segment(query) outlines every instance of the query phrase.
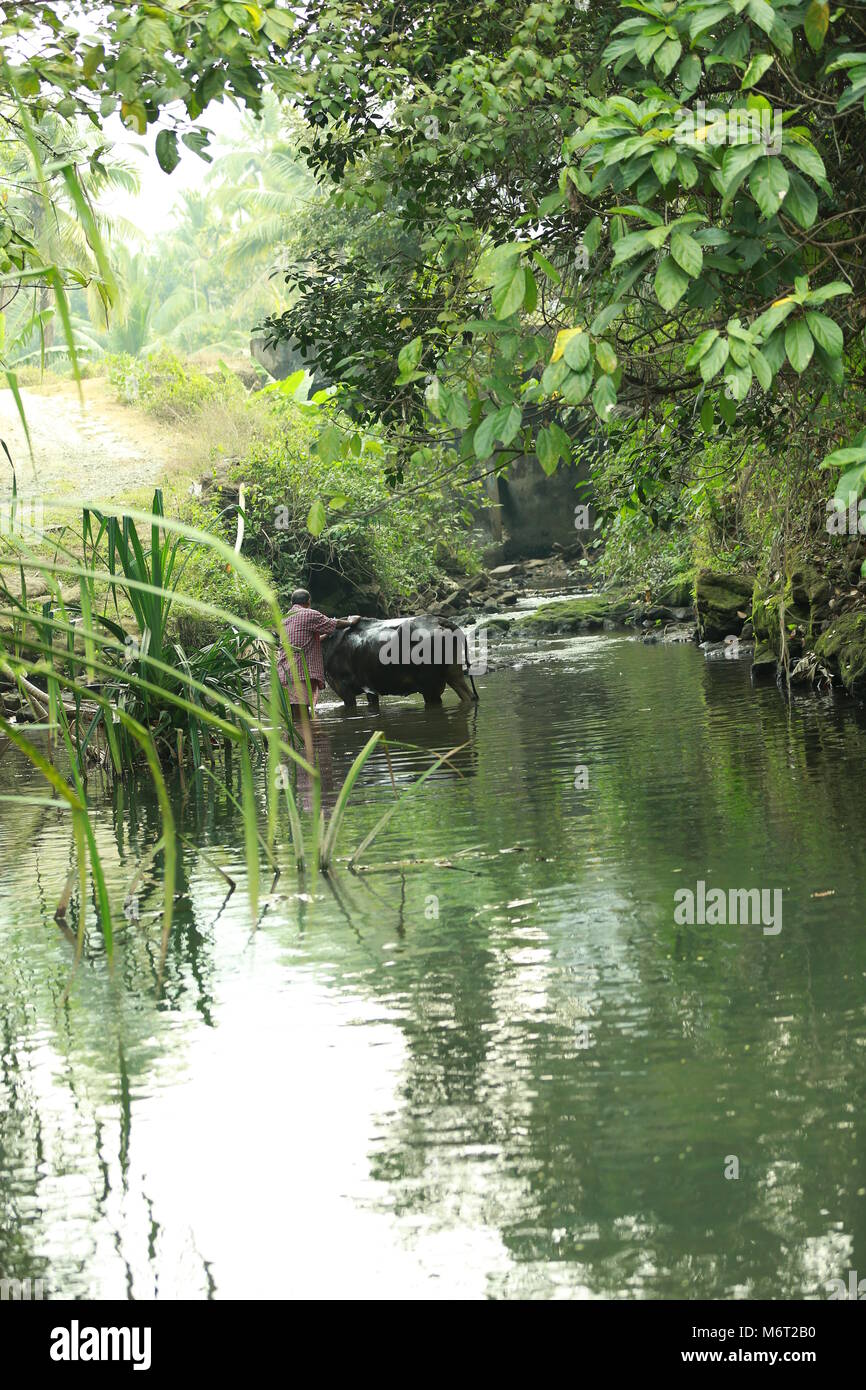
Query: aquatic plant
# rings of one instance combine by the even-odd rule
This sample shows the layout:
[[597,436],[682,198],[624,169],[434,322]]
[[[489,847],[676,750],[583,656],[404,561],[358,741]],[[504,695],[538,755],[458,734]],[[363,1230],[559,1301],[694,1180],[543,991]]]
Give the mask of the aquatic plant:
[[[94,889],[99,926],[110,960],[115,946],[112,905],[88,807],[88,783],[105,775],[124,786],[145,774],[154,786],[162,818],[162,835],[147,849],[147,864],[162,857],[163,899],[160,974],[171,931],[180,835],[168,786],[169,775],[214,781],[237,811],[242,825],[251,915],[257,919],[262,856],[278,875],[281,828],[286,824],[298,873],[333,872],[337,842],[350,799],[367,761],[383,740],[377,731],[355,757],[326,826],[321,809],[321,786],[310,722],[304,710],[295,725],[276,669],[280,642],[292,670],[295,657],[286,642],[276,595],[261,573],[223,540],[165,515],[159,490],[149,512],[45,499],[46,513],[63,517],[76,509],[82,520],[78,532],[64,521],[50,526],[50,546],[14,532],[0,537],[0,687],[6,685],[0,730],[48,783],[51,805],[69,810],[79,889],[76,965],[81,956],[86,926],[88,864]],[[272,631],[179,589],[185,562],[201,546],[257,591],[273,623]],[[176,604],[217,619],[222,628],[218,641],[191,653],[168,635],[168,616]],[[289,773],[292,766],[311,780],[312,808],[307,836]],[[218,765],[217,754],[237,759],[240,787],[236,796]],[[261,830],[255,767],[266,767],[266,828]],[[401,803],[397,799],[362,845],[363,851]],[[32,805],[34,798],[23,794],[3,799]],[[34,601],[34,574],[45,591]],[[418,779],[419,786],[448,754]],[[20,590],[11,588],[11,574],[18,575]]]

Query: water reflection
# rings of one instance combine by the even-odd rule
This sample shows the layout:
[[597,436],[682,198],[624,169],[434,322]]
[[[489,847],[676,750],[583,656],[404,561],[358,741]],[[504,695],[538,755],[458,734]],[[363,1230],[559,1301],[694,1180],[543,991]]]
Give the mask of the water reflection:
[[[73,949],[52,916],[72,864],[69,826],[60,811],[0,807],[0,1171],[0,1273],[43,1278],[55,1294],[151,1297],[330,1295],[820,1297],[824,1281],[866,1265],[866,1161],[862,1124],[866,962],[860,894],[864,865],[863,720],[848,706],[781,700],[774,688],[750,691],[746,665],[704,662],[700,652],[597,637],[521,652],[521,670],[489,673],[478,709],[383,704],[381,712],[324,710],[316,732],[327,810],[358,750],[377,727],[385,730],[391,755],[372,758],[345,826],[345,847],[357,846],[401,787],[446,749],[469,743],[394,817],[359,872],[298,883],[287,859],[255,925],[245,903],[241,828],[229,799],[210,783],[175,789],[182,830],[208,857],[183,849],[175,929],[159,989],[160,875],[151,867],[140,884],[138,918],[120,928],[114,980],[93,932],[71,997],[63,1003]],[[672,895],[700,878],[725,886],[782,886],[785,929],[774,939],[753,928],[677,928]],[[114,896],[121,902],[160,830],[158,807],[140,790],[105,796],[96,825]],[[41,789],[28,769],[0,758],[0,789]],[[723,1176],[730,1155],[739,1158],[739,1178]],[[575,766],[588,768],[588,786],[576,786]]]

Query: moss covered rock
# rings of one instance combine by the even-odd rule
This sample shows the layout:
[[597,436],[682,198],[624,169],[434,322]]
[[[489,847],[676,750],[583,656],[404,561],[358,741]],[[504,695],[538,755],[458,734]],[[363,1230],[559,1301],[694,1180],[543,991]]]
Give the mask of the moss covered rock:
[[756,646],[756,662],[758,650],[771,653],[774,660],[779,662],[782,658],[782,628],[781,621],[782,593],[756,584],[753,595],[752,620]]
[[758,639],[755,644],[752,665],[752,675],[757,679],[775,679],[778,669],[778,660],[775,652],[771,646],[765,641]]
[[866,611],[859,609],[841,616],[826,629],[817,640],[814,650],[818,661],[840,679],[849,693],[859,698],[866,698]]
[[690,571],[674,576],[653,595],[658,604],[672,608],[681,608],[690,609],[694,607],[694,598],[695,576]]
[[523,635],[551,635],[599,630],[607,623],[624,623],[633,606],[631,600],[626,597],[615,595],[597,595],[557,601],[545,604],[515,621],[513,627]]
[[793,565],[784,584],[757,583],[754,591],[752,617],[756,641],[770,648],[778,662],[798,660],[812,646],[824,629],[831,612],[829,605],[832,585],[811,563],[803,561]]
[[805,614],[808,621],[812,624],[829,613],[829,601],[831,594],[831,586],[828,580],[818,572],[814,565],[802,562],[790,571],[790,596],[793,607]]
[[751,614],[754,580],[746,576],[735,574],[720,574],[704,569],[698,573],[695,585],[695,603],[700,640],[719,641],[730,635],[739,636],[744,623]]

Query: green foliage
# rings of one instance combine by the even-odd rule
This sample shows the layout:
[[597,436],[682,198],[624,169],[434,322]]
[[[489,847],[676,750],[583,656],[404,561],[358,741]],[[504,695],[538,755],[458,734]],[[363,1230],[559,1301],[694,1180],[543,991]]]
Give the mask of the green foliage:
[[[248,566],[260,577],[261,584],[255,588],[230,564],[208,547],[198,547],[191,553],[178,579],[177,593],[231,612],[247,622],[264,627],[269,623],[269,611],[262,597],[262,586],[270,581],[271,577],[263,566],[247,559]],[[224,624],[218,619],[182,606],[174,610],[170,618],[169,632],[185,649],[190,650],[219,641],[224,632]],[[202,531],[212,529],[214,522],[212,511],[196,500],[189,500],[181,510],[184,521]]]
[[[401,230],[418,254],[383,277],[361,260],[296,281],[299,297],[281,326],[308,346],[310,362],[347,383],[348,399],[369,412],[384,395],[395,446],[408,460],[421,435],[457,443],[464,470],[489,456],[505,421],[520,421],[510,448],[534,448],[547,471],[568,455],[555,430],[574,438],[589,416],[608,428],[648,411],[660,422],[673,406],[684,432],[697,411],[714,428],[755,430],[772,415],[776,430],[802,416],[804,390],[815,404],[860,371],[859,309],[866,284],[859,260],[848,252],[865,234],[857,169],[864,136],[866,13],[858,6],[778,0],[648,0],[640,5],[474,4],[459,12],[435,2],[418,31],[400,25],[398,4],[337,6],[341,22],[288,45],[306,75],[297,87],[313,130],[308,158],[335,180],[334,207],[363,207],[390,239]],[[556,347],[577,328],[583,333],[570,358]],[[384,101],[392,112],[384,127],[374,116]],[[331,7],[313,5],[313,22]],[[384,354],[391,331],[390,376]]]
[[[249,639],[264,643],[272,676],[276,669],[274,643],[268,632],[176,591],[181,551],[201,544],[238,569],[248,584],[257,589],[275,627],[280,616],[271,590],[241,557],[235,557],[222,541],[164,516],[158,492],[151,513],[82,513],[80,557],[62,538],[54,542],[51,560],[32,554],[26,541],[13,534],[0,541],[0,674],[20,690],[38,720],[46,720],[48,733],[61,741],[69,772],[56,768],[53,746],[47,753],[2,717],[0,727],[68,805],[72,814],[81,890],[79,953],[84,939],[87,859],[95,886],[102,932],[110,956],[112,948],[111,910],[98,851],[87,814],[86,788],[89,764],[94,759],[121,778],[142,758],[154,783],[163,819],[163,834],[153,853],[163,853],[166,890],[163,924],[163,959],[171,927],[176,857],[175,825],[160,760],[191,753],[195,773],[211,760],[219,744],[235,747],[244,761],[275,738],[264,726],[257,691],[259,666]],[[167,619],[176,602],[223,619],[223,635],[210,650],[200,649],[190,655],[168,641]],[[38,568],[50,594],[40,611],[28,609],[23,564]],[[314,770],[281,735],[276,741],[281,755]],[[16,595],[4,582],[9,567],[22,574],[22,592]],[[73,578],[79,587],[77,604],[63,593],[60,580]],[[250,889],[254,914],[256,874],[250,868]],[[244,817],[255,816],[254,804],[246,798]],[[53,510],[71,510],[54,499]]]
[[[726,503],[747,450],[757,448],[761,463],[748,477],[758,489],[782,467],[786,442],[807,430],[802,466],[814,481],[821,456],[841,468],[839,486],[864,482],[841,446],[858,447],[816,425],[818,419],[862,426],[841,404],[861,389],[864,274],[856,250],[866,233],[858,169],[866,127],[866,11],[818,0],[662,0],[581,7],[481,0],[461,8],[432,0],[418,26],[400,0],[311,3],[300,26],[269,6],[205,6],[194,0],[185,6],[118,7],[117,29],[83,39],[53,18],[57,65],[52,79],[76,109],[119,98],[125,118],[141,129],[177,100],[187,114],[167,119],[156,156],[168,170],[184,146],[208,156],[198,121],[208,102],[228,89],[265,116],[266,148],[229,153],[209,199],[187,208],[183,228],[193,284],[161,280],[190,334],[226,327],[217,247],[229,235],[228,264],[253,267],[258,283],[275,235],[283,239],[289,298],[265,317],[265,333],[291,345],[336,395],[297,405],[311,431],[305,477],[293,478],[286,544],[273,541],[262,523],[251,542],[278,555],[287,575],[299,566],[384,574],[388,594],[404,593],[405,575],[351,529],[379,512],[352,488],[399,486],[441,470],[464,480],[530,450],[551,473],[589,431],[609,436],[612,446],[595,469],[608,520],[641,510],[654,528],[696,518],[733,544]],[[46,116],[42,68],[6,72],[11,102],[21,108],[22,137]],[[97,272],[108,282],[87,201],[60,169],[58,186],[90,241]],[[160,383],[167,410],[195,418],[185,380]],[[302,113],[285,124],[261,99],[266,79]],[[255,454],[266,476],[286,463],[266,429]],[[12,26],[38,45],[32,14]],[[719,461],[723,484],[700,463],[700,450]],[[675,442],[680,478],[673,475],[663,432]],[[154,325],[138,320],[138,347]],[[747,545],[767,528],[749,523]],[[319,186],[300,168],[302,154]]]
[[[260,106],[265,72],[278,60],[296,21],[290,12],[272,5],[192,0],[106,5],[99,0],[84,0],[66,15],[62,6],[37,2],[7,7],[1,32],[4,82],[34,119],[54,108],[65,118],[77,115],[97,125],[115,112],[140,136],[167,106],[182,108],[183,117],[172,113],[171,125],[161,133],[157,156],[163,168],[170,171],[177,163],[182,145],[207,159],[207,132],[195,123],[211,101],[230,95],[256,109]],[[81,13],[91,22],[76,23]]]
[[166,348],[143,358],[122,354],[106,358],[110,380],[124,404],[141,407],[158,418],[169,421],[188,421],[205,403],[224,399],[243,400],[246,391],[239,379],[227,369],[221,369],[217,378],[210,377]]
[[[439,577],[439,563],[448,559],[472,566],[467,539],[467,517],[434,481],[409,495],[389,487],[389,458],[377,433],[362,433],[339,412],[323,417],[282,393],[270,393],[256,404],[269,412],[271,429],[260,431],[247,456],[231,465],[235,481],[247,483],[245,553],[268,566],[279,592],[285,596],[300,583],[312,580],[322,592],[333,591],[338,602],[354,590],[366,595],[367,608],[396,611]],[[436,457],[428,459],[429,472],[436,473]]]

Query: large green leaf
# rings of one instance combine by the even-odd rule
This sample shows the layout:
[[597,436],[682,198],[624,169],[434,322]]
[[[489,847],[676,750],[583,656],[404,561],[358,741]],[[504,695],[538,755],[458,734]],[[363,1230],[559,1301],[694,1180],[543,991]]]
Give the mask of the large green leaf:
[[768,391],[772,384],[773,372],[764,354],[758,348],[752,348],[750,357],[751,366],[763,390]]
[[398,355],[398,366],[401,376],[406,377],[415,371],[420,361],[423,350],[423,339],[418,336],[401,348]]
[[564,359],[573,372],[582,372],[588,365],[590,358],[590,343],[589,336],[586,332],[578,330],[571,335],[564,346]]
[[702,378],[706,382],[710,381],[726,364],[729,354],[729,345],[727,339],[719,337],[712,344],[707,352],[703,354],[700,360],[699,367]]
[[847,507],[863,493],[866,482],[866,463],[861,463],[846,471],[838,480],[834,494],[834,500],[838,506]]
[[721,21],[731,19],[731,6],[726,2],[703,7],[691,18],[689,33],[692,40],[696,39],[699,35],[712,28]]
[[570,405],[578,405],[584,400],[592,385],[593,379],[593,370],[589,366],[579,373],[571,372],[562,385],[561,390],[563,401]]
[[497,281],[493,287],[491,300],[496,319],[503,319],[508,317],[519,309],[523,304],[527,288],[526,273],[519,261],[515,261]]
[[790,186],[790,176],[779,158],[770,157],[757,163],[751,173],[749,183],[750,191],[758,204],[765,219],[771,219],[780,212]]
[[511,443],[520,428],[522,417],[521,408],[516,405],[505,405],[487,415],[475,431],[473,445],[476,456],[480,459],[487,459],[494,451],[494,443],[497,438],[506,446]]
[[720,336],[718,329],[708,329],[701,333],[694,343],[687,356],[686,362],[687,366],[695,366],[710,349]]
[[726,390],[733,399],[738,402],[745,399],[752,384],[753,375],[750,366],[739,366],[729,359],[726,365],[725,378]]
[[177,138],[174,131],[164,129],[158,133],[155,144],[155,150],[158,162],[165,173],[171,174],[180,162],[180,155],[177,145]]
[[783,154],[787,161],[794,164],[799,170],[810,178],[819,183],[826,179],[826,170],[823,159],[810,145],[802,144],[786,140],[783,146]]
[[306,523],[307,529],[312,536],[317,537],[321,535],[327,522],[326,510],[321,499],[317,498],[310,507]]
[[683,51],[682,44],[678,39],[667,39],[655,53],[654,58],[654,64],[662,76],[668,76],[676,66],[679,61]]
[[672,254],[665,257],[660,263],[655,277],[654,286],[657,299],[663,308],[669,311],[673,309],[688,289],[690,281],[688,276],[677,263]]
[[809,292],[806,302],[811,305],[824,303],[831,298],[849,295],[853,293],[851,286],[842,281],[834,281]]
[[840,357],[844,347],[844,336],[842,330],[835,322],[827,316],[813,311],[807,311],[805,316],[808,327],[817,344],[832,357]]
[[811,186],[797,173],[791,173],[789,190],[784,205],[784,211],[801,227],[807,231],[814,223],[818,214],[818,201],[817,196]]
[[614,265],[617,265],[635,256],[653,249],[659,249],[664,243],[670,233],[670,228],[666,226],[660,226],[623,236],[615,243],[614,252]]
[[681,61],[679,67],[679,76],[684,94],[694,92],[700,82],[702,74],[702,66],[700,58],[697,53],[688,53]]
[[832,452],[825,458],[820,466],[823,470],[838,467],[846,468],[852,465],[866,463],[866,446],[850,446]]
[[830,6],[827,0],[811,0],[806,11],[804,22],[804,28],[807,39],[813,50],[817,53],[821,50],[829,27],[830,17]]
[[596,345],[596,359],[600,368],[604,373],[611,374],[616,371],[617,363],[617,356],[612,346],[606,340],[601,340]]
[[542,468],[546,475],[550,476],[556,471],[561,455],[558,441],[551,428],[543,428],[538,433],[536,439],[536,453]]
[[789,322],[785,334],[785,348],[788,359],[791,365],[798,374],[802,374],[805,370],[812,358],[814,350],[814,341],[804,318],[797,317]]
[[652,155],[652,166],[661,186],[666,185],[672,177],[677,165],[677,155],[675,149],[665,147]]
[[764,154],[761,146],[753,142],[731,146],[726,152],[722,162],[721,177],[725,196],[729,197],[731,193],[739,184],[752,166]]
[[616,403],[616,389],[612,378],[608,375],[602,375],[597,382],[593,394],[593,406],[598,416],[602,421],[606,422]]
[[703,267],[703,253],[700,245],[690,234],[679,229],[675,229],[671,238],[671,253],[676,262],[692,279],[700,275]]
[[489,457],[493,451],[495,438],[502,410],[494,410],[483,419],[474,432],[473,441],[474,452],[479,459],[483,460]]
[[772,55],[764,53],[758,53],[751,58],[741,83],[741,90],[748,90],[756,85],[773,64],[774,60]]

